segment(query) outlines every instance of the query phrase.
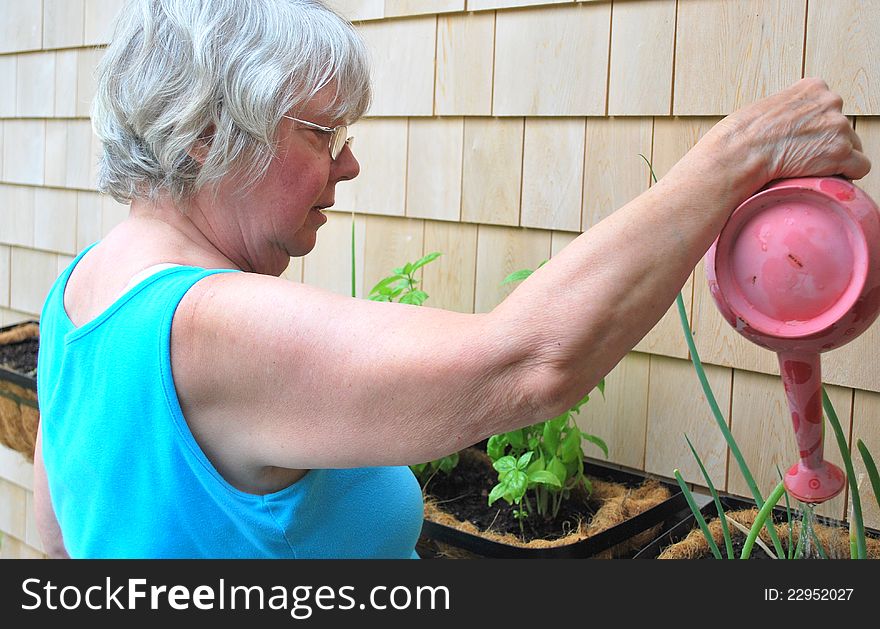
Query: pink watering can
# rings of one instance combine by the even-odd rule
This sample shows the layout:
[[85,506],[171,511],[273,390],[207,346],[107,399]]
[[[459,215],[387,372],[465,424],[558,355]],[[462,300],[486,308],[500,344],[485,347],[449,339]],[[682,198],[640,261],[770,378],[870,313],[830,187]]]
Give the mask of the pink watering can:
[[874,202],[856,186],[838,176],[779,180],[745,201],[735,210],[706,256],[706,267],[710,291],[724,318],[741,334],[758,345],[776,351],[801,459],[785,473],[784,484],[789,493],[804,503],[817,504],[831,499],[844,488],[845,476],[841,469],[823,459],[823,427],[820,353],[843,346],[865,331],[880,313],[880,215]]

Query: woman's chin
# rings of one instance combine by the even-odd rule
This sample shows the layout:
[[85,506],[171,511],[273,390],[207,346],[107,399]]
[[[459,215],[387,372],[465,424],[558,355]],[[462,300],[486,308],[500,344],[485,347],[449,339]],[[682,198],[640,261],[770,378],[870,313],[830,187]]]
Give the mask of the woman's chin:
[[306,255],[312,251],[316,246],[317,234],[317,227],[313,230],[303,230],[297,235],[296,240],[291,244],[293,245],[288,252],[291,257],[301,257]]

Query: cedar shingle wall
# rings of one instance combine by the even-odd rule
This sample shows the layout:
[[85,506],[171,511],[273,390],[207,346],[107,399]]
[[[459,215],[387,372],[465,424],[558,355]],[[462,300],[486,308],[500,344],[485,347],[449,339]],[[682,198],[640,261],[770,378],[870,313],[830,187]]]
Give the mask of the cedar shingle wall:
[[[462,0],[330,0],[338,10],[356,22],[370,46],[374,62],[375,101],[367,117],[353,128],[362,176],[338,187],[336,205],[312,255],[293,261],[285,276],[349,294],[350,213],[354,212],[359,296],[395,265],[435,249],[445,254],[423,270],[428,304],[466,312],[487,312],[511,290],[499,284],[510,271],[536,265],[650,185],[644,154],[661,177],[718,119],[736,108],[805,76],[822,76],[842,96],[870,157],[880,162],[880,0],[618,0],[612,1]],[[0,326],[37,315],[50,283],[72,257],[123,219],[128,209],[94,191],[96,143],[88,118],[95,68],[122,0],[0,0],[0,203]],[[613,462],[667,476],[678,466],[689,481],[701,481],[683,438],[685,431],[703,456],[717,486],[747,495],[696,382],[674,308],[608,377],[605,398],[597,394],[583,410],[583,427],[607,439]],[[682,290],[699,349],[720,404],[764,492],[775,483],[775,469],[795,462],[795,447],[774,356],[741,339],[722,320],[708,296],[701,263]],[[853,343],[824,357],[824,375],[844,427],[880,455],[880,328],[876,325]],[[3,534],[2,556],[40,556],[32,521],[30,468],[17,454],[0,451],[0,530]],[[880,167],[860,183],[869,194],[880,200]],[[830,516],[845,517],[841,497],[820,509]],[[866,523],[880,527],[879,509],[866,499]]]

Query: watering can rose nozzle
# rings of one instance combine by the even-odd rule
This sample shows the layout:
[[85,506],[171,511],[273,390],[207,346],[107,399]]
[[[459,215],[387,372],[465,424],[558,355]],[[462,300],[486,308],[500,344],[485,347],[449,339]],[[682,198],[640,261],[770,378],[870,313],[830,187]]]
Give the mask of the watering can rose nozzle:
[[778,180],[745,201],[732,214],[705,258],[710,292],[724,318],[742,335],[754,343],[776,352],[801,459],[785,475],[784,483],[790,494],[803,502],[815,504],[829,500],[841,491],[846,481],[842,470],[823,459],[822,409],[820,353],[841,347],[865,331],[880,313],[880,213],[875,203],[854,184],[837,176]]

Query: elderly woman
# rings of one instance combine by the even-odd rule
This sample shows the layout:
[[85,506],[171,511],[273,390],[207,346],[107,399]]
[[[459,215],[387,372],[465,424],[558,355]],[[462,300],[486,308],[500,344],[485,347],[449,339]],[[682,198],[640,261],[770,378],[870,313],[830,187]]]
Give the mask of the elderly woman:
[[[423,517],[420,489],[406,465],[438,458],[492,435],[540,421],[569,407],[608,373],[661,317],[736,205],[770,181],[782,177],[841,174],[860,179],[870,166],[836,96],[820,80],[810,79],[733,114],[714,127],[659,183],[571,243],[488,314],[470,314],[353,299],[278,278],[292,257],[309,253],[339,184],[360,172],[346,129],[366,111],[370,97],[366,50],[351,26],[316,0],[141,0],[126,8],[100,70],[93,122],[104,147],[99,187],[132,207],[128,219],[77,257],[50,290],[42,315],[38,381],[42,422],[35,462],[38,519],[45,546],[53,557],[412,557]],[[390,328],[405,342],[379,345],[372,341]]]

